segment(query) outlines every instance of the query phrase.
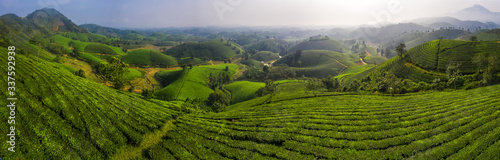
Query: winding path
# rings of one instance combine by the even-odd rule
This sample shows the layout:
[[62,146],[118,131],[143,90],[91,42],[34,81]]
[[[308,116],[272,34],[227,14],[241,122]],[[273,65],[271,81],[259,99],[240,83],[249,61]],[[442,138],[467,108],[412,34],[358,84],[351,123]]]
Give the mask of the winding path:
[[167,122],[161,129],[154,132],[147,133],[142,141],[139,146],[135,146],[129,145],[125,146],[118,150],[116,154],[110,159],[114,160],[123,160],[134,159],[141,156],[144,149],[146,149],[158,143],[162,140],[162,137],[166,135],[166,133],[174,127],[173,121],[176,121],[172,119],[167,121]]

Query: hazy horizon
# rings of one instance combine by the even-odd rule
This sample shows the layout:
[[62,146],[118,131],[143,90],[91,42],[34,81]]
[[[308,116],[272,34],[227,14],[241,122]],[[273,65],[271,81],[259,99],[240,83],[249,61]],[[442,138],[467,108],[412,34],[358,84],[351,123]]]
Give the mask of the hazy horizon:
[[492,0],[445,0],[436,2],[431,0],[414,1],[392,0],[377,1],[367,0],[340,1],[320,0],[311,1],[297,0],[275,0],[271,1],[257,0],[215,0],[211,1],[199,0],[169,0],[165,1],[151,0],[140,1],[136,0],[113,2],[92,0],[86,1],[64,0],[40,0],[36,2],[31,2],[27,0],[1,0],[0,14],[13,13],[23,17],[35,10],[47,7],[56,9],[77,24],[95,24],[108,27],[123,28],[153,28],[176,27],[232,26],[347,26],[376,24],[389,22],[396,23],[406,20],[428,17],[435,17],[446,16],[463,9],[478,4],[483,6],[493,12],[500,12],[500,2]]

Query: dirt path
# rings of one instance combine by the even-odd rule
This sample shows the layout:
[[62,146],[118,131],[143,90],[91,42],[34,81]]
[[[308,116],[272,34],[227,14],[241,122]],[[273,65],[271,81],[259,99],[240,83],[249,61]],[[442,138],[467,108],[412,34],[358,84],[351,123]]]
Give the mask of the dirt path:
[[367,56],[371,56],[372,55],[368,52],[367,51],[366,49],[365,51],[367,55]]
[[161,129],[154,132],[148,133],[145,136],[143,140],[139,146],[132,146],[128,145],[123,147],[117,151],[117,153],[110,159],[115,160],[125,160],[134,159],[142,155],[143,150],[148,148],[156,144],[161,141],[162,137],[170,130],[174,127],[173,122],[174,120],[169,120]]
[[364,64],[362,65],[367,65],[367,64],[362,57],[361,59],[360,57],[360,61]]

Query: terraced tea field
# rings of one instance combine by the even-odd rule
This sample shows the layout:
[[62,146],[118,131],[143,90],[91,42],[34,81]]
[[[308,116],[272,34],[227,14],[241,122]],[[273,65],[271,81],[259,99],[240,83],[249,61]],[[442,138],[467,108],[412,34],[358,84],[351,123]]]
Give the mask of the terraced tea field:
[[[145,134],[158,130],[169,120],[179,113],[170,109],[174,105],[168,102],[152,101],[143,100],[141,96],[126,92],[115,90],[56,68],[52,63],[35,61],[18,54],[16,58],[16,92],[17,96],[15,121],[16,135],[16,152],[8,152],[9,143],[0,144],[1,148],[5,149],[0,152],[0,157],[8,159],[106,159],[112,156],[120,148],[127,146],[137,146],[142,142]],[[7,52],[6,48],[0,48],[0,63],[7,64]],[[0,126],[5,127],[9,126],[8,122],[9,116],[0,116]],[[3,67],[0,72],[3,82],[7,82],[7,68]],[[0,140],[6,142],[9,137],[7,135],[9,130],[1,129],[0,134],[4,135]],[[7,91],[1,93],[2,104],[6,104]],[[10,113],[9,107],[0,107],[0,113]],[[0,83],[1,88],[7,88],[7,83]]]
[[175,123],[176,127],[167,133],[162,142],[149,149],[145,157],[155,159],[319,159],[494,159],[500,157],[500,85],[465,91],[423,93],[397,97],[370,95],[341,95],[335,94],[313,97],[306,94],[301,97],[280,100],[274,103],[254,106],[248,105],[229,106],[228,111],[216,114],[192,114],[179,117]]

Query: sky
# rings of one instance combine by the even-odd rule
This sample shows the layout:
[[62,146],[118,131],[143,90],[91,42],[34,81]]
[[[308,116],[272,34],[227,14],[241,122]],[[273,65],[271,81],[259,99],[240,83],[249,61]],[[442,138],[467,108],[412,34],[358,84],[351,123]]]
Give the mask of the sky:
[[375,0],[113,0],[0,0],[0,15],[11,13],[24,17],[35,10],[46,7],[55,8],[78,25],[90,23],[108,27],[125,28],[153,28],[199,26],[342,26],[372,24],[387,22],[397,23],[406,20],[427,17],[435,17],[449,15],[462,9],[470,7],[476,4],[480,4],[491,11],[500,12],[500,1],[496,0]]

